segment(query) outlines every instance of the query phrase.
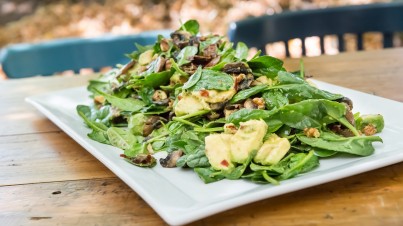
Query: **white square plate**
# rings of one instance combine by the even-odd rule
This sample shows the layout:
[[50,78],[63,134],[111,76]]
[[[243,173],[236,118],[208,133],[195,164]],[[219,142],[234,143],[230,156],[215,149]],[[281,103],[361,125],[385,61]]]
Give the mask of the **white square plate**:
[[374,144],[376,150],[373,155],[366,157],[339,157],[320,160],[320,166],[313,171],[282,182],[277,186],[256,184],[246,180],[239,180],[235,181],[225,180],[205,185],[192,170],[176,168],[171,169],[163,168],[159,165],[151,169],[136,167],[123,160],[119,155],[122,151],[114,147],[95,142],[86,136],[91,131],[85,126],[83,120],[76,114],[76,105],[90,103],[89,94],[84,87],[68,89],[27,98],[27,100],[112,171],[126,183],[136,192],[168,223],[173,225],[184,224],[242,205],[335,180],[403,161],[403,140],[401,136],[403,132],[403,121],[400,116],[403,111],[403,104],[398,102],[313,80],[320,88],[331,92],[343,94],[353,100],[354,106],[354,112],[359,112],[363,114],[376,113],[382,114],[385,119],[385,129],[380,135],[384,142]]

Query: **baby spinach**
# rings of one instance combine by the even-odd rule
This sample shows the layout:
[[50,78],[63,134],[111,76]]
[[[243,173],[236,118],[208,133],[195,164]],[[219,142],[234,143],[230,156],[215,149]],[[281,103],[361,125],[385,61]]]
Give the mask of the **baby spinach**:
[[362,156],[366,156],[370,155],[374,152],[374,148],[372,144],[374,142],[382,142],[382,139],[378,136],[366,136],[344,137],[338,136],[334,134],[327,132],[321,132],[321,136],[317,138],[313,138],[307,137],[303,135],[297,135],[298,140],[310,146],[327,150],[346,153]]
[[173,73],[173,71],[169,70],[168,71],[164,71],[147,75],[142,82],[141,82],[143,86],[147,86],[151,87],[156,88],[168,82]]
[[241,42],[238,42],[236,48],[235,53],[235,57],[239,60],[247,60],[245,59],[249,56],[248,55],[249,50],[245,43]]
[[211,168],[194,168],[194,170],[198,175],[203,182],[206,183],[210,183],[218,181],[224,179],[225,177],[220,171],[216,171]]
[[239,91],[240,92],[236,93],[230,101],[231,104],[236,103],[239,101],[244,100],[248,98],[261,92],[267,88],[267,85],[258,85],[251,88]]
[[109,127],[107,131],[108,139],[113,146],[120,148],[124,150],[125,150],[131,149],[135,142],[136,144],[136,139],[134,135],[127,130],[121,129],[123,128],[113,127]]
[[137,99],[131,98],[119,98],[109,94],[103,92],[99,90],[95,89],[95,91],[105,97],[108,102],[113,106],[116,107],[121,110],[124,111],[136,112],[141,110],[145,105],[142,101]]
[[267,56],[260,56],[250,60],[250,61],[247,62],[249,66],[252,70],[264,68],[270,69],[281,70],[284,62],[279,59],[269,56],[265,55]]
[[191,76],[190,77],[188,81],[183,85],[183,89],[188,89],[195,85],[200,79],[202,74],[202,68],[203,67],[199,66],[195,73]]
[[190,20],[186,21],[183,25],[182,23],[180,30],[186,31],[190,33],[192,35],[197,35],[199,32],[199,23],[195,20]]
[[182,66],[183,65],[191,62],[191,58],[193,58],[193,56],[197,54],[198,50],[197,47],[193,46],[187,46],[181,50],[177,56],[177,62],[178,66]]
[[202,69],[201,76],[199,80],[194,84],[190,90],[192,91],[207,90],[220,90],[224,91],[229,89],[234,86],[234,82],[233,78],[229,75],[223,72],[206,69]]

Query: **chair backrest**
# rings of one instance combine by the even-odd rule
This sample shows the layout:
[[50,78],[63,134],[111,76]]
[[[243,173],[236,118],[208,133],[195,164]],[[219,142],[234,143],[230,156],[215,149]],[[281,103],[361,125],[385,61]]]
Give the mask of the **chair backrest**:
[[133,35],[117,36],[110,35],[97,38],[77,38],[63,39],[34,44],[17,44],[8,46],[3,49],[0,54],[0,62],[6,75],[10,78],[19,78],[28,77],[36,75],[50,75],[68,70],[72,70],[76,72],[83,68],[91,68],[97,71],[103,67],[114,66],[119,63],[123,64],[127,63],[130,59],[124,55],[137,49],[134,44],[147,45],[155,43],[159,34],[168,37],[171,31],[165,30],[158,31],[148,31]]
[[[338,47],[340,52],[344,50],[344,42],[343,35],[347,33],[352,33],[357,35],[357,46],[358,50],[363,50],[362,38],[362,34],[366,32],[383,32],[383,43],[385,48],[389,47],[393,47],[393,32],[403,31],[403,3],[382,3],[376,4],[349,6],[312,10],[296,11],[292,12],[290,11],[277,14],[251,18],[232,23],[230,26],[228,37],[235,43],[241,41],[252,47],[256,47],[265,52],[265,44],[281,41],[285,43],[287,57],[290,55],[287,43],[289,39],[299,38],[303,39],[312,36],[319,36],[320,40],[321,52],[324,53],[324,35],[337,35],[339,44]],[[302,54],[305,55],[306,51],[304,41],[302,41]]]

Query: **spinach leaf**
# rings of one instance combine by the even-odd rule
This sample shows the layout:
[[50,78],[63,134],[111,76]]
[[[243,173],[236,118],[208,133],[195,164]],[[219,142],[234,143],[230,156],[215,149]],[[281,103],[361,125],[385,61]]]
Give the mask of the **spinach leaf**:
[[140,110],[145,106],[144,102],[143,102],[140,100],[132,98],[124,98],[126,99],[116,97],[112,95],[108,94],[96,89],[97,90],[95,91],[104,96],[111,105],[114,106],[123,111],[127,111],[136,112]]
[[193,58],[193,56],[197,54],[198,50],[197,47],[193,46],[187,46],[181,50],[177,56],[177,62],[178,66],[182,66],[183,65],[191,62],[191,58]]
[[189,80],[184,84],[182,88],[184,89],[188,89],[195,85],[200,79],[201,77],[202,72],[202,68],[200,65],[198,68],[192,76],[190,76]]
[[332,101],[319,99],[320,100],[305,100],[294,104],[290,104],[282,107],[274,116],[280,120],[285,124],[291,127],[303,130],[305,128],[318,128],[336,121],[345,116],[346,109],[346,105]]
[[199,81],[190,89],[191,91],[208,90],[228,90],[232,87],[234,86],[234,82],[233,78],[229,75],[223,72],[206,69],[203,69]]
[[270,117],[274,112],[272,111],[257,109],[248,109],[244,108],[229,115],[228,119],[227,117],[227,122],[230,123],[238,124],[241,122],[242,122],[255,119],[262,119],[264,120]]
[[170,59],[171,66],[176,72],[183,76],[189,77],[188,76],[188,74],[181,69],[180,69],[179,65],[175,62],[173,58]]
[[266,107],[268,109],[273,109],[280,108],[290,103],[287,97],[282,91],[283,90],[278,90],[272,89],[274,90],[270,90],[264,93],[262,96],[264,98]]
[[109,145],[111,144],[105,131],[102,131],[92,130],[92,132],[86,135],[89,137],[89,138],[98,142],[105,144],[109,144]]
[[248,48],[245,43],[241,42],[238,42],[237,45],[235,52],[235,57],[239,60],[245,60],[248,56],[249,49]]
[[79,105],[75,108],[77,112],[84,121],[86,125],[92,129],[96,132],[105,132],[108,128],[107,126],[102,123],[91,120],[91,113],[92,115],[91,108],[88,106],[83,105]]
[[281,70],[282,69],[283,61],[282,61],[279,59],[269,56],[265,55],[267,56],[262,56],[254,58],[247,62],[249,66],[252,70],[257,69],[266,68],[270,69]]
[[182,23],[180,30],[186,31],[188,32],[192,35],[197,35],[199,32],[199,22],[198,24],[197,20],[190,20],[186,21],[183,25]]
[[281,84],[308,84],[305,80],[297,75],[294,74],[286,71],[279,71],[278,74],[277,79],[280,85]]
[[134,135],[128,131],[121,128],[115,127],[110,127],[107,131],[108,139],[112,145],[121,149],[126,150],[130,149],[136,142],[136,139]]
[[225,178],[221,173],[220,171],[216,171],[210,168],[194,168],[194,170],[198,175],[204,183],[210,183],[215,182],[221,180]]
[[287,169],[283,173],[275,179],[282,180],[288,179],[294,177],[299,174],[307,172],[313,169],[319,165],[319,160],[317,156],[316,155],[315,156],[313,151],[308,152],[310,153],[300,153],[293,155],[289,160],[287,165]]
[[206,156],[204,151],[204,147],[203,149],[200,149],[194,153],[185,155],[183,156],[179,159],[178,160],[176,165],[179,167],[183,167],[186,165],[191,168],[209,167],[211,165],[210,164],[207,157]]
[[234,95],[232,99],[230,101],[231,104],[237,103],[237,102],[248,98],[261,92],[267,88],[267,85],[259,85],[248,89],[242,90]]
[[150,75],[146,76],[142,82],[142,85],[151,87],[156,88],[162,85],[164,85],[168,83],[173,73],[173,71],[169,70],[168,71],[164,71],[156,73],[148,74]]
[[332,151],[347,153],[362,156],[366,156],[370,155],[374,152],[374,148],[372,145],[373,142],[382,142],[381,138],[377,136],[363,136],[347,137],[343,137],[327,132],[321,132],[321,136],[318,138],[311,138],[301,135],[297,135],[297,139],[304,143],[313,147],[319,148]]
[[[281,92],[289,101],[294,103],[297,102],[308,99],[320,99],[335,100],[339,99],[343,97],[343,95],[339,94],[334,94],[317,88],[305,83],[302,84],[290,84],[274,86],[268,88],[268,90],[276,90]],[[267,95],[271,95],[266,93],[266,97],[271,98]]]

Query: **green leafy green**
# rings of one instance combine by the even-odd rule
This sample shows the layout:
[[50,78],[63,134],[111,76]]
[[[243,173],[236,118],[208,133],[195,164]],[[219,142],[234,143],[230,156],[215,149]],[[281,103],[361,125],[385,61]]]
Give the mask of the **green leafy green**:
[[183,65],[191,62],[191,58],[195,55],[196,55],[198,51],[197,47],[193,46],[186,46],[186,47],[182,49],[179,53],[177,57],[177,62],[178,66],[182,66]]
[[123,111],[128,111],[135,112],[139,111],[145,106],[144,102],[143,102],[140,100],[132,98],[124,98],[126,99],[116,97],[112,95],[108,94],[96,89],[96,92],[104,96],[111,105],[114,106]]
[[194,84],[190,90],[192,91],[207,90],[228,90],[232,87],[234,86],[234,82],[233,78],[229,75],[223,72],[216,71],[207,69],[203,69],[201,73],[201,76],[199,80]]
[[199,32],[199,23],[195,20],[189,20],[187,21],[183,24],[182,25],[180,29],[181,30],[189,32],[192,35],[197,35]]
[[367,156],[372,154],[375,150],[371,143],[376,142],[382,142],[381,138],[377,136],[369,136],[343,137],[332,134],[328,132],[322,132],[320,138],[312,138],[301,135],[297,135],[298,140],[310,146],[327,150],[346,153],[362,156]]

